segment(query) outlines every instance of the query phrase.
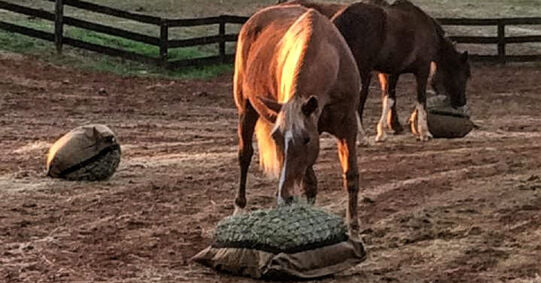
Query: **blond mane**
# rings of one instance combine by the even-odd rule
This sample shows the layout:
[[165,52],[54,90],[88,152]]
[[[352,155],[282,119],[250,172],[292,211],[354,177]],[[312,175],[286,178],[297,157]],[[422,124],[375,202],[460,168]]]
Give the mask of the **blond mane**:
[[278,96],[278,101],[284,103],[293,97],[297,91],[299,76],[303,69],[306,55],[313,39],[315,22],[319,16],[317,11],[313,9],[309,9],[291,25],[280,42],[281,46],[278,56],[279,67],[277,76],[280,82],[280,90]]
[[[278,65],[276,77],[280,83],[278,97],[278,101],[282,103],[286,103],[296,96],[298,86],[299,76],[303,71],[306,55],[312,43],[314,32],[314,23],[319,15],[317,11],[313,9],[309,9],[293,23],[284,35],[280,42],[280,51],[277,55],[277,59]],[[260,160],[260,166],[267,175],[274,177],[278,176],[283,163],[282,155],[272,139],[271,134],[274,126],[263,119],[259,119],[256,125],[256,133],[258,144]],[[295,107],[300,107],[300,105],[285,105],[289,111],[282,111],[288,116],[284,117],[287,121],[298,121],[300,124],[293,125],[297,128],[304,127],[303,120],[290,116],[300,111],[290,111]]]

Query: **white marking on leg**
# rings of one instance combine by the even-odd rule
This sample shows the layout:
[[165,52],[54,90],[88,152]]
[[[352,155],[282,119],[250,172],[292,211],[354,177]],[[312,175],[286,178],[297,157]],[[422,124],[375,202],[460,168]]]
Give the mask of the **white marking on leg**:
[[388,99],[389,107],[386,119],[386,125],[388,130],[392,130],[392,114],[393,114],[391,110],[395,103],[395,100],[390,98]]
[[418,126],[418,114],[417,110],[414,110],[411,115],[408,121],[408,122],[410,125],[411,131],[414,136],[418,136],[419,135]]
[[433,77],[435,74],[437,70],[437,63],[433,61],[432,61],[430,65],[430,67],[429,76],[427,81],[432,81]]
[[417,102],[416,108],[418,115],[418,127],[419,137],[421,141],[426,141],[433,137],[429,130],[428,126],[427,117],[427,113],[425,109],[422,104],[418,103]]
[[359,115],[358,112],[356,114],[358,130],[358,137],[357,144],[360,145],[369,145],[369,140],[365,130],[363,126]]
[[233,214],[234,215],[240,215],[245,213],[245,209],[241,208],[235,204],[235,208]]
[[382,114],[379,121],[377,125],[377,131],[376,142],[380,142],[385,140],[386,138],[385,126],[386,118],[390,110],[390,108],[389,103],[393,103],[391,98],[390,100],[388,96],[389,95],[385,95],[383,99],[382,110]]

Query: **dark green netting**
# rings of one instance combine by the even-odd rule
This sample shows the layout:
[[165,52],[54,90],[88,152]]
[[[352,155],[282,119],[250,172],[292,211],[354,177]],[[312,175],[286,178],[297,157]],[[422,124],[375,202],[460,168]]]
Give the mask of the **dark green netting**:
[[95,156],[76,165],[66,170],[60,174],[60,177],[70,180],[87,181],[97,181],[104,180],[112,176],[115,172],[120,162],[121,152],[119,145],[115,144],[115,145],[107,148],[103,150]]
[[216,229],[214,247],[223,247],[256,249],[275,253],[282,252],[293,253],[338,243],[348,239],[346,227],[343,222],[342,218],[311,206],[300,204],[295,204],[288,206],[282,206],[269,210],[260,210],[247,214],[227,217],[219,223]]

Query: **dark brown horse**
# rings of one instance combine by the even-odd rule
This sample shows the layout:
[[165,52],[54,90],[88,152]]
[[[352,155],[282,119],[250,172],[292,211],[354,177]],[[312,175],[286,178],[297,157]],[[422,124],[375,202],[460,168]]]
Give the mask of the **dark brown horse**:
[[359,184],[355,142],[358,125],[357,109],[359,100],[360,79],[353,55],[339,32],[329,19],[314,10],[297,5],[268,7],[253,15],[242,28],[238,40],[234,79],[234,96],[239,115],[238,133],[239,139],[240,185],[235,201],[236,212],[245,207],[246,203],[245,191],[248,168],[253,154],[252,141],[254,129],[257,137],[261,165],[265,171],[280,176],[277,197],[279,203],[289,202],[297,190],[302,189],[310,202],[314,202],[317,192],[317,182],[313,167],[319,152],[319,134],[324,131],[333,134],[338,140],[338,150],[344,176],[344,185],[349,195],[348,222],[351,232],[358,231],[357,202]]
[[[368,0],[363,2],[352,4],[344,8],[336,7],[332,20],[347,41],[355,57],[362,80],[362,86],[360,102],[358,111],[361,118],[368,93],[368,89],[371,78],[371,71],[375,70],[379,72],[380,85],[382,90],[383,110],[377,129],[378,133],[376,140],[381,142],[386,136],[386,127],[400,133],[404,128],[400,125],[396,111],[396,97],[395,90],[400,74],[411,73],[415,74],[417,85],[417,109],[419,109],[420,140],[428,140],[431,136],[426,121],[426,88],[432,62],[437,68],[432,83],[436,90],[441,91],[448,95],[454,107],[460,107],[466,104],[465,90],[470,71],[467,53],[458,53],[449,39],[445,37],[443,29],[435,20],[407,0],[397,0],[391,5],[382,0]],[[295,0],[300,4],[312,7],[321,5],[328,9],[328,4],[320,4],[303,0]]]
[[348,6],[344,4],[332,3],[324,3],[314,2],[306,0],[292,0],[290,1],[279,1],[280,5],[301,5],[305,7],[314,9],[316,10],[330,19],[337,13],[341,10],[346,8]]

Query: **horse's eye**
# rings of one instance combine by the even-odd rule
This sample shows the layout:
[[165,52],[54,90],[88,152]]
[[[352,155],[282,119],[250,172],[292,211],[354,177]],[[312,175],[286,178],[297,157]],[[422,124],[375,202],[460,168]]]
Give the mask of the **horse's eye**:
[[303,141],[305,145],[309,143],[310,141],[310,137],[304,137],[304,141]]

